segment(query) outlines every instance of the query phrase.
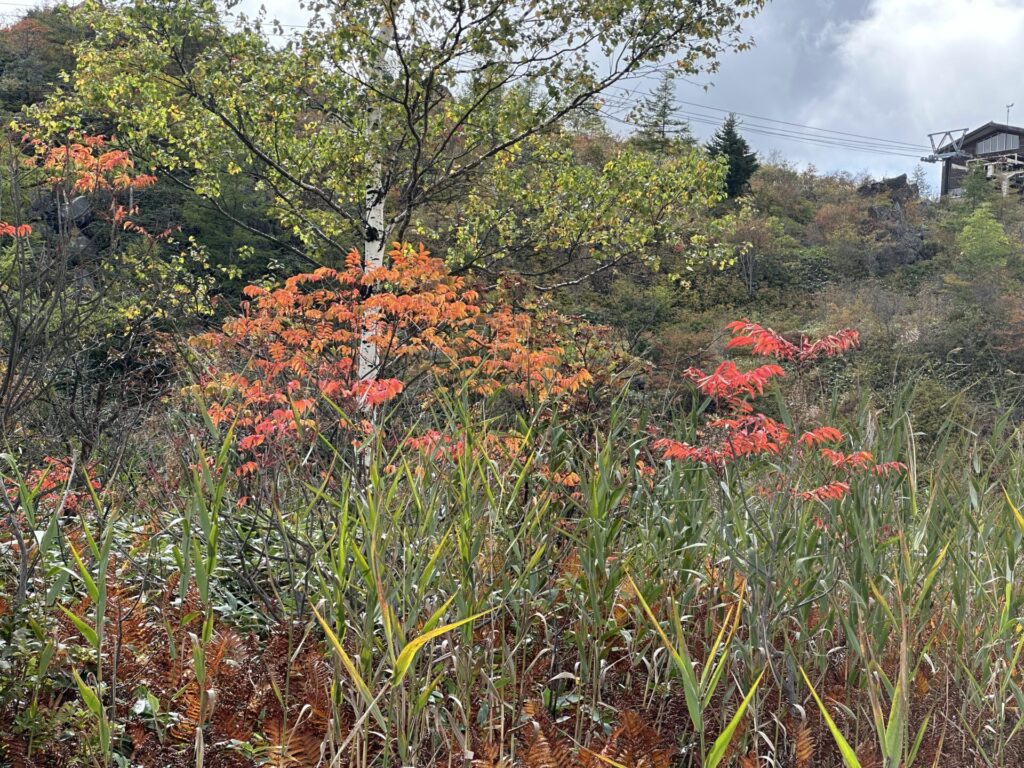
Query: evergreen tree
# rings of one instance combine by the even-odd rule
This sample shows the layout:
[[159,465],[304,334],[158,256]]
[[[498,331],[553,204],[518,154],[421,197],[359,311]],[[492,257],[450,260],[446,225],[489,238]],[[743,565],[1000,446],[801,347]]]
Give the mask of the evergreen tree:
[[983,203],[969,216],[963,229],[957,237],[956,242],[966,266],[977,268],[1003,265],[1015,253],[1016,248],[1002,226],[993,215],[990,205]]
[[663,74],[661,81],[653,93],[638,103],[631,115],[631,121],[638,127],[631,141],[643,150],[660,154],[669,154],[692,148],[696,143],[688,122],[674,116],[676,110],[675,99],[675,71],[668,71]]
[[708,144],[706,150],[714,157],[725,157],[728,163],[726,181],[728,196],[734,199],[746,190],[749,180],[759,166],[757,158],[747,142],[737,130],[737,122],[735,114],[730,114]]

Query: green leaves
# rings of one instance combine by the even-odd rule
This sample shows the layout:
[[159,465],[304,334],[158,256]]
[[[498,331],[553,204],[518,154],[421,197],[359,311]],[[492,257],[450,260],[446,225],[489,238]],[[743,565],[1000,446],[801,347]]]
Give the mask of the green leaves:
[[676,641],[670,640],[631,576],[626,576],[644,611],[668,652],[682,680],[687,709],[694,731],[699,735],[704,768],[715,768],[723,758],[740,722],[764,675],[763,669],[729,722],[717,738],[707,754],[703,756],[705,723],[704,712],[709,707],[727,664],[729,645],[738,626],[742,603],[738,603],[730,607],[704,662],[699,679],[687,647],[686,638],[679,618],[673,605],[672,624]]
[[[455,233],[455,247],[448,256],[453,263],[491,263],[505,259],[517,264],[547,264],[571,261],[595,264],[629,258],[656,268],[662,246],[688,239],[697,218],[722,199],[723,166],[696,150],[663,159],[629,147],[618,149],[602,164],[580,157],[569,136],[536,136],[499,158],[487,181],[488,193],[472,195]],[[693,260],[703,259],[703,254],[694,253]]]
[[801,667],[800,672],[818,707],[829,731],[841,755],[844,765],[848,768],[861,768],[861,764],[856,755],[855,751],[839,730],[827,709],[811,683],[805,671]]
[[996,219],[989,204],[982,204],[969,216],[962,230],[957,237],[956,243],[968,265],[972,267],[1001,265],[1016,252],[1016,248],[1002,226]]
[[[296,252],[321,263],[337,259],[362,238],[367,209],[365,189],[384,173],[391,184],[386,232],[416,219],[428,209],[448,208],[452,193],[488,198],[512,156],[537,136],[553,136],[557,128],[577,113],[590,114],[601,93],[644,65],[675,57],[691,72],[712,66],[719,52],[744,45],[739,29],[743,14],[761,9],[764,0],[715,0],[701,4],[698,14],[689,0],[669,0],[656,4],[610,0],[417,4],[414,12],[386,15],[387,5],[362,1],[314,8],[313,18],[296,45],[281,45],[256,20],[230,30],[224,23],[228,3],[172,1],[157,4],[87,5],[80,15],[92,32],[79,47],[73,94],[63,93],[34,114],[45,126],[61,133],[82,114],[100,115],[156,169],[185,175],[201,196],[221,198],[225,179],[247,173],[260,189],[274,191],[267,212],[303,244]],[[656,240],[661,226],[656,211],[705,188],[700,174],[679,176],[672,167],[644,169],[625,161],[608,170],[603,187],[591,189],[566,166],[559,173],[563,186],[539,210],[559,209],[567,218],[560,239],[596,217],[609,237],[614,223],[632,220],[620,239],[634,249]],[[611,64],[600,72],[579,52],[584,41],[598,41]],[[618,209],[599,199],[590,211],[585,201],[591,191],[617,200]],[[539,177],[532,189],[545,189]]]
[[704,762],[704,768],[716,768],[725,756],[726,752],[734,737],[737,729],[764,676],[766,670],[762,670],[727,725],[716,739]]
[[397,658],[393,675],[393,684],[398,685],[405,677],[415,657],[422,648],[432,640],[455,629],[478,619],[490,613],[494,609],[491,609],[439,627],[426,632],[416,637],[405,645]]

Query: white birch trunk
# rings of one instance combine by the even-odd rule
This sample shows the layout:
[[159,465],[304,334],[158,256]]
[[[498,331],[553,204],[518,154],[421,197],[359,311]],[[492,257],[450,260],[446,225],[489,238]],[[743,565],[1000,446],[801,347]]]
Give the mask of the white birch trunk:
[[[374,183],[368,184],[366,192],[366,226],[363,251],[364,271],[370,271],[383,267],[385,255],[385,211],[384,200],[386,192],[383,188],[383,164],[378,162],[375,171]],[[376,333],[376,318],[374,313],[364,315],[364,321],[358,359],[358,380],[362,381],[377,378],[380,366],[379,351],[373,337]]]
[[[383,267],[386,251],[385,164],[380,157],[380,143],[378,137],[382,115],[379,101],[374,99],[367,109],[367,124],[366,139],[369,150],[377,155],[371,179],[367,183],[364,207],[365,213],[363,255],[364,271],[371,271]],[[379,376],[380,362],[379,350],[372,339],[376,334],[376,317],[373,313],[365,315],[358,357],[357,377],[359,381],[373,380]],[[384,18],[378,31],[377,38],[380,47],[374,63],[374,74],[381,80],[386,75],[387,51],[393,36],[393,29],[389,19]]]

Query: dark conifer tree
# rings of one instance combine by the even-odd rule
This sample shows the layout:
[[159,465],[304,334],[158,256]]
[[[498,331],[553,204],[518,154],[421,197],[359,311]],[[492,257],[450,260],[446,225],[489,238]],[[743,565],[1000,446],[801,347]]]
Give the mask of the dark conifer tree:
[[734,198],[742,194],[747,188],[750,179],[759,166],[757,158],[747,142],[737,130],[737,122],[735,114],[730,114],[707,145],[708,152],[715,157],[725,157],[728,163],[726,181],[728,196]]

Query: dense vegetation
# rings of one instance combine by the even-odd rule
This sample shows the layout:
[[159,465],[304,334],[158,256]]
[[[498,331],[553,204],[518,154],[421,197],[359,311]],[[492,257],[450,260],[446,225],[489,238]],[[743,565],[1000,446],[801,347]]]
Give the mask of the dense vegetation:
[[[1024,463],[1015,383],[1024,364],[1024,206],[972,176],[963,199],[934,201],[918,183],[822,174],[753,154],[732,117],[704,148],[674,116],[671,75],[634,111],[631,134],[610,133],[600,116],[605,88],[669,58],[694,72],[747,45],[740,26],[761,2],[430,3],[328,5],[288,43],[259,19],[229,26],[214,2],[140,2],[32,12],[0,35],[0,106],[10,127],[0,150],[0,766],[472,766],[476,768],[1024,765],[1021,731],[1024,594],[1016,584],[1024,536]],[[607,80],[579,54],[581,41],[620,63]]]

